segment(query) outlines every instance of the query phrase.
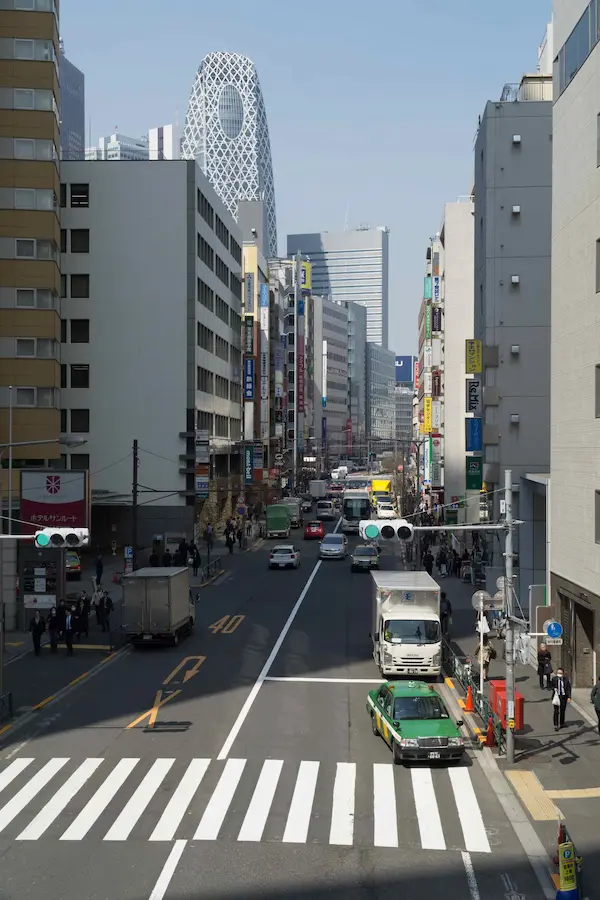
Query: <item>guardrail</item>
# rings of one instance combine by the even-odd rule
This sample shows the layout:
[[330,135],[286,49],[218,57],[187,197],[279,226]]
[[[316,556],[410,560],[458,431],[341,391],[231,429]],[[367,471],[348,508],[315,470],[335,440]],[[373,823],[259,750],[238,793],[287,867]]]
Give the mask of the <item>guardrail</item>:
[[222,568],[220,556],[216,556],[208,562],[208,564],[200,569],[200,575],[201,583],[206,581],[222,570]]
[[0,723],[13,718],[13,703],[12,692],[8,692],[0,695]]
[[505,748],[505,730],[499,717],[493,710],[487,698],[479,693],[479,678],[474,676],[470,659],[466,657],[462,657],[454,652],[447,641],[442,639],[442,662],[443,668],[447,675],[459,682],[466,694],[469,687],[471,688],[473,703],[478,714],[486,728],[490,718],[492,719],[495,738],[499,751],[503,752]]

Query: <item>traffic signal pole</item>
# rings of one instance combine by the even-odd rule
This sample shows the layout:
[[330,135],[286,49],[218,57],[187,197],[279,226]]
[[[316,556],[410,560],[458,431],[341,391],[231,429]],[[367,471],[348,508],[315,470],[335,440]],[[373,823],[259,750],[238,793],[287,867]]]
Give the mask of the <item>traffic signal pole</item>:
[[136,570],[136,560],[138,536],[138,501],[139,485],[138,481],[139,461],[138,440],[134,438],[132,454],[133,460],[132,485],[132,521],[131,525],[133,564],[133,570]]

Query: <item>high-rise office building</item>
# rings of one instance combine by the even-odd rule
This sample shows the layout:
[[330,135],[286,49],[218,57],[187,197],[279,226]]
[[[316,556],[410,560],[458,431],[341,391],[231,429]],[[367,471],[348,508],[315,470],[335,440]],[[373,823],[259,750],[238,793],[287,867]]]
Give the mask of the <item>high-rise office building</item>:
[[312,262],[312,279],[313,291],[334,301],[354,301],[367,309],[367,341],[388,348],[388,272],[389,232],[386,227],[373,228],[365,226],[360,228],[346,231],[287,235],[287,256],[292,256],[300,250]]
[[367,343],[366,350],[366,428],[367,438],[387,441],[391,447],[396,437],[395,363],[395,355],[392,351],[373,343]]
[[85,148],[85,160],[133,161],[144,161],[150,158],[148,138],[146,136],[139,138],[130,137],[117,132],[111,135],[99,138],[97,146]]
[[148,147],[150,160],[171,160],[181,158],[181,135],[179,127],[173,124],[151,128],[148,133]]
[[61,41],[60,54],[60,100],[61,120],[60,125],[61,159],[66,160],[84,160],[85,148],[85,78],[83,73],[71,62],[67,58],[64,51],[64,46]]
[[195,159],[232,215],[236,218],[238,202],[244,200],[263,200],[266,208],[269,240],[268,256],[277,257],[277,238],[275,194],[267,116],[257,71],[253,62],[243,55],[227,52],[213,52],[206,56],[198,69],[189,101],[182,140],[182,156],[186,159]]

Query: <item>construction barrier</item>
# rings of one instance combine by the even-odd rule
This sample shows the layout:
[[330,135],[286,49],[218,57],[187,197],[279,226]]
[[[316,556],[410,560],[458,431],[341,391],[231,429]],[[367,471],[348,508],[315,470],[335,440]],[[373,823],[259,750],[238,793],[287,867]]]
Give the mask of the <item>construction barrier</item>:
[[554,879],[556,890],[556,900],[582,900],[583,896],[582,875],[582,858],[578,857],[574,843],[571,839],[564,822],[559,822],[557,845],[557,855],[555,862],[558,868],[558,872]]

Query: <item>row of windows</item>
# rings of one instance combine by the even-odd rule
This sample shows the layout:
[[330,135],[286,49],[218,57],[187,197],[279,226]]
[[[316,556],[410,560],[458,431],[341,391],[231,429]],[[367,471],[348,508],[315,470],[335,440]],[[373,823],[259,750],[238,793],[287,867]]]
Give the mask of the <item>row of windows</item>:
[[15,338],[15,356],[19,358],[39,358],[46,359],[59,358],[59,346],[58,342],[50,338],[30,338]]
[[[90,193],[89,188],[89,184],[81,183],[70,183],[70,204],[71,208],[89,208]],[[67,208],[67,189],[68,185],[65,183],[61,183],[60,188],[60,204],[61,208]]]
[[53,0],[0,0],[0,10],[30,11],[47,12],[52,12],[56,18],[57,14],[56,4]]
[[229,231],[218,215],[215,215],[215,232],[217,236],[223,245],[229,250],[230,236]]
[[[60,252],[65,253],[69,252],[74,253],[90,253],[90,233],[89,229],[70,229],[68,234],[66,229],[61,229],[61,239]],[[68,242],[68,236],[70,239]]]
[[215,233],[221,242],[228,250],[240,267],[242,263],[242,251],[240,246],[231,236],[227,228],[218,215],[214,211],[213,207],[198,188],[197,195],[197,208],[198,212],[204,220]]
[[32,61],[46,61],[53,62],[58,68],[58,61],[53,41],[42,39],[16,38],[0,38],[0,59],[8,59]]
[[556,100],[571,82],[598,42],[600,35],[599,0],[592,0],[589,4],[558,54],[554,62],[554,96]]
[[59,253],[58,247],[54,241],[46,239],[35,239],[17,238],[15,241],[15,258],[20,259],[52,260],[58,263]]
[[[74,299],[84,299],[90,297],[90,278],[89,274],[73,274],[69,276],[65,274],[61,274],[61,298],[67,298],[67,296]],[[67,295],[67,287],[68,283],[67,279],[69,279],[70,292]]]
[[217,295],[215,299],[215,313],[218,318],[226,324],[229,325],[229,319],[230,309],[227,303],[221,298]]
[[16,288],[14,295],[16,308],[27,309],[59,309],[58,297],[51,289],[43,288]]
[[90,339],[90,319],[61,319],[61,343],[89,343]]
[[58,162],[59,158],[59,154],[57,148],[52,139],[38,138],[0,138],[0,158],[42,161],[51,161]]
[[227,265],[222,261],[218,255],[214,255],[216,256],[215,263],[215,273],[219,280],[229,288],[229,269]]
[[72,364],[68,366],[62,363],[61,368],[61,388],[77,388],[86,389],[90,387],[89,369],[89,365],[85,364]]
[[60,459],[49,460],[47,466],[40,462],[36,461],[36,467],[46,468],[51,468],[57,470],[67,470],[67,461],[70,461],[70,470],[76,470],[78,471],[90,469],[90,458],[89,454],[75,454],[73,453],[68,456],[62,453]]
[[48,89],[18,88],[0,88],[0,108],[19,110],[32,110],[53,112],[57,119],[59,118],[59,112],[57,103],[53,91]]
[[82,433],[89,433],[90,429],[90,413],[89,409],[61,409],[60,415],[61,419],[60,430],[62,434],[69,433],[79,434]]
[[51,387],[13,387],[11,401],[13,406],[19,407],[42,408],[58,408],[60,405],[60,393],[58,389]]
[[8,189],[0,189],[1,207],[19,210],[29,210],[52,211],[56,209],[57,205],[57,199],[53,189],[16,188],[12,190]]

